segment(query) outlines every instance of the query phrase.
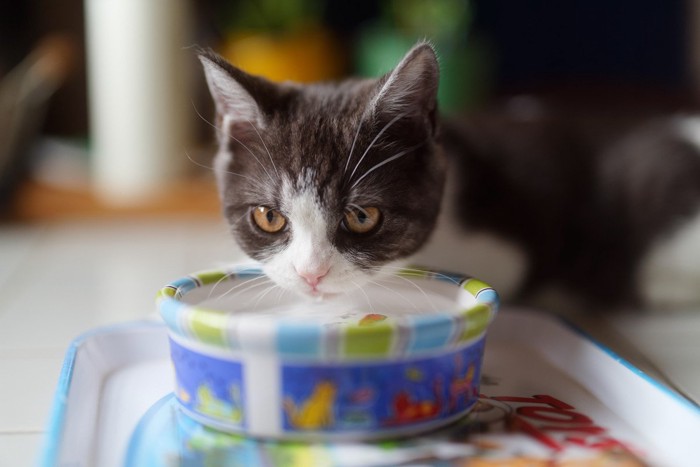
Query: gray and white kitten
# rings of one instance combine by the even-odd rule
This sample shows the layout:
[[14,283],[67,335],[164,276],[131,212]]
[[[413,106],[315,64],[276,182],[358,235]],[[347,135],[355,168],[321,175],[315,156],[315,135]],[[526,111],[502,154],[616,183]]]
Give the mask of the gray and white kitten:
[[215,168],[224,213],[240,246],[250,257],[261,262],[267,275],[282,287],[308,296],[325,297],[349,292],[408,261],[473,275],[493,284],[508,300],[538,300],[558,291],[592,308],[614,308],[629,305],[664,306],[700,303],[700,119],[674,118],[596,142],[565,121],[545,116],[509,112],[458,120],[441,120],[437,112],[438,62],[430,44],[420,43],[410,50],[396,68],[381,78],[308,85],[276,84],[243,72],[208,50],[199,53],[216,107],[218,144]]

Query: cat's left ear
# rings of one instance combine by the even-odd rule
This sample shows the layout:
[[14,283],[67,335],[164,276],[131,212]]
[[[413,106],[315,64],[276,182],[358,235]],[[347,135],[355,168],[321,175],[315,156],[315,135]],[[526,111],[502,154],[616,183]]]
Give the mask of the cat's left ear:
[[412,48],[404,57],[394,70],[379,79],[377,92],[370,103],[372,110],[376,112],[384,112],[395,115],[402,114],[409,116],[427,116],[433,124],[437,105],[437,94],[439,79],[439,67],[435,51],[429,43],[421,42]]
[[228,125],[227,131],[237,133],[236,129],[243,132],[250,129],[251,124],[262,129],[265,125],[267,112],[271,106],[272,100],[276,98],[278,91],[276,86],[263,78],[251,75],[233,66],[217,54],[209,50],[200,50],[197,55],[203,66],[208,86],[215,103],[217,113],[222,119],[222,125]]

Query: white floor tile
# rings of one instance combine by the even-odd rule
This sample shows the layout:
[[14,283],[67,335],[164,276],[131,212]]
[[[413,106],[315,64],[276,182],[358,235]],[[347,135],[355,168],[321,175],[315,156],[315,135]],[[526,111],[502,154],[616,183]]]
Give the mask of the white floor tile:
[[142,221],[135,222],[110,221],[97,224],[79,223],[53,226],[34,246],[33,250],[0,290],[0,349],[26,349],[36,347],[65,347],[75,337],[90,328],[116,322],[145,318],[155,313],[154,297],[158,290],[171,281],[191,272],[223,265],[241,259],[241,254],[221,222],[188,220]]

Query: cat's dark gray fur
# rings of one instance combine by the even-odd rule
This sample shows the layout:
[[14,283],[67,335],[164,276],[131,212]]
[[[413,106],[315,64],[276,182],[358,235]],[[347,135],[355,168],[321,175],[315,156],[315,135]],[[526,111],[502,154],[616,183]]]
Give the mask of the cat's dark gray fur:
[[[459,120],[439,121],[436,111],[437,64],[431,47],[421,43],[402,61],[418,61],[410,84],[390,74],[376,80],[348,80],[337,84],[277,85],[240,71],[210,51],[199,51],[206,68],[219,69],[236,81],[257,102],[266,124],[256,130],[247,122],[235,121],[225,128],[220,109],[218,123],[221,132],[232,137],[221,139],[221,150],[235,155],[222,169],[219,178],[223,208],[241,248],[252,257],[265,262],[289,244],[291,232],[270,235],[255,227],[248,212],[256,205],[278,206],[283,195],[279,176],[297,184],[311,184],[327,218],[327,236],[336,249],[368,273],[383,264],[412,255],[426,242],[434,229],[441,202],[445,175],[448,171],[459,180],[455,213],[444,213],[468,231],[492,232],[522,248],[528,261],[526,280],[520,283],[514,299],[526,299],[542,284],[555,284],[587,302],[612,307],[636,302],[640,297],[637,272],[643,257],[656,243],[698,213],[700,206],[700,159],[697,148],[679,136],[672,120],[662,121],[603,142],[588,137],[566,119],[545,115],[525,119],[502,111]],[[383,213],[382,225],[372,235],[358,236],[339,228],[346,205],[379,206]],[[370,173],[354,186],[361,174],[404,149],[408,153]],[[376,99],[390,79],[399,79],[392,99]],[[371,141],[397,115],[402,115],[373,146]],[[355,174],[351,175],[365,148],[371,147]],[[314,167],[312,181],[301,175],[310,167]],[[479,270],[460,271],[479,276]]]

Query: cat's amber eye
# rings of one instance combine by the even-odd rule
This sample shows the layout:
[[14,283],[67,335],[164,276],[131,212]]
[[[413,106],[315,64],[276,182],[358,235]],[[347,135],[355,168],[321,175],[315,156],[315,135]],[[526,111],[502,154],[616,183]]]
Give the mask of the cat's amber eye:
[[350,207],[346,212],[341,225],[347,230],[354,233],[361,234],[371,233],[379,224],[381,219],[381,212],[378,208],[372,207]]
[[284,228],[287,222],[286,218],[277,210],[264,206],[258,206],[253,209],[252,216],[255,223],[262,231],[269,233],[278,233]]

